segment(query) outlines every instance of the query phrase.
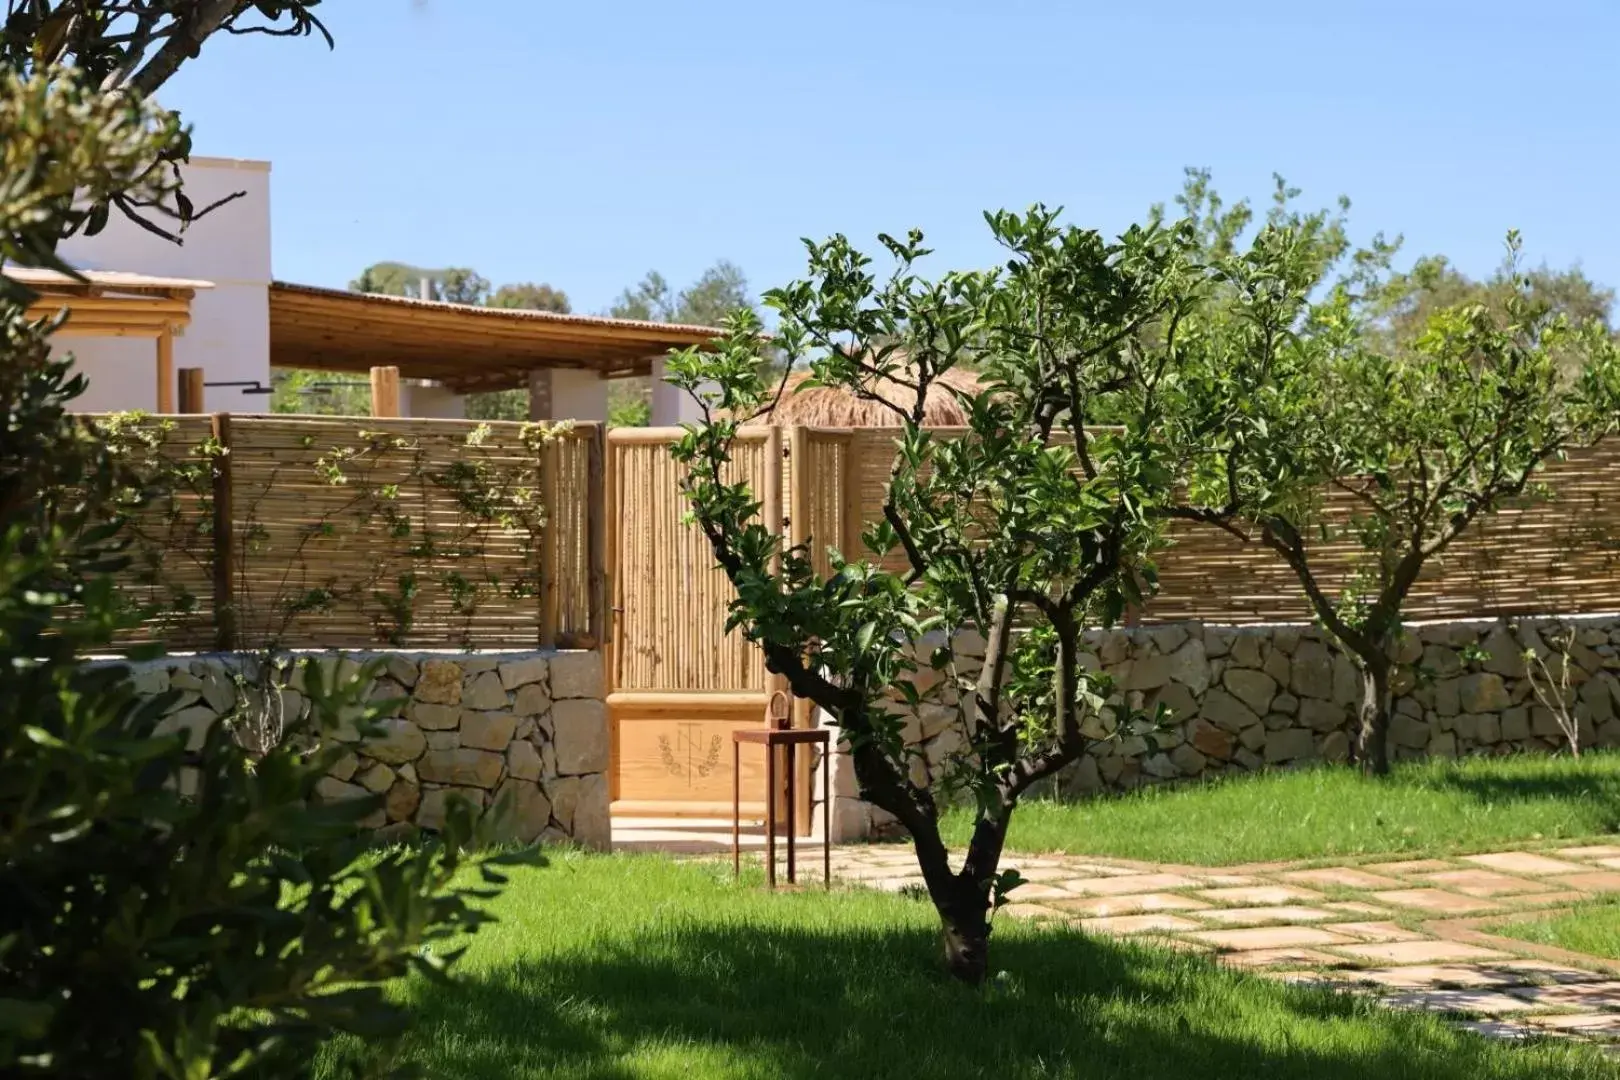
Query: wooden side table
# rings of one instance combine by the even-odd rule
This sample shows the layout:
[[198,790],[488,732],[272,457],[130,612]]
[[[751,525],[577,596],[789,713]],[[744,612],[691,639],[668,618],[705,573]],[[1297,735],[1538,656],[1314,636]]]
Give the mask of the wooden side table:
[[767,882],[769,888],[776,887],[776,748],[786,748],[786,861],[788,882],[796,885],[795,786],[794,752],[798,746],[821,745],[823,761],[824,853],[824,884],[830,887],[830,829],[832,810],[830,799],[830,777],[832,765],[829,759],[830,733],[824,729],[790,729],[785,726],[789,720],[785,706],[780,714],[775,711],[778,697],[786,701],[786,695],[778,690],[767,709],[767,726],[759,729],[737,729],[732,732],[733,750],[733,816],[732,845],[734,876],[740,876],[740,748],[745,743],[764,746],[766,757],[766,790]]

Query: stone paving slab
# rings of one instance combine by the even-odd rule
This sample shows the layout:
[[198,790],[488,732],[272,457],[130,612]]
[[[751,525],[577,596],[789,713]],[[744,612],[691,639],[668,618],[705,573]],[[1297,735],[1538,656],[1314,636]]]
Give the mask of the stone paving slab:
[[1171,873],[1149,873],[1107,878],[1085,879],[1070,883],[1070,887],[1074,892],[1095,895],[1120,895],[1179,889],[1199,888],[1202,881],[1181,874]]
[[1276,885],[1229,887],[1205,889],[1196,894],[1199,899],[1214,903],[1239,906],[1250,906],[1304,904],[1325,900],[1326,896],[1319,892],[1294,886]]
[[1458,916],[1473,914],[1494,909],[1500,905],[1480,899],[1432,888],[1422,888],[1379,892],[1373,893],[1372,897],[1380,902],[1398,907],[1418,910],[1428,914]]
[[1620,1013],[1614,1012],[1533,1017],[1529,1021],[1540,1027],[1565,1032],[1612,1037],[1620,1035]]
[[[1331,967],[1342,962],[1340,958],[1316,950],[1305,948],[1284,948],[1280,949],[1265,949],[1225,954],[1219,958],[1222,963],[1235,967],[1256,968],[1285,966],[1295,968],[1303,966],[1320,967]],[[1294,976],[1306,975],[1314,982],[1325,982],[1316,972],[1302,973],[1296,971],[1285,973]]]
[[1084,931],[1102,934],[1133,935],[1145,933],[1159,933],[1194,930],[1200,925],[1185,918],[1168,914],[1143,914],[1082,919],[1078,924]]
[[1190,938],[1228,951],[1267,950],[1298,947],[1313,947],[1351,944],[1354,939],[1338,935],[1315,927],[1301,926],[1279,926],[1236,930],[1207,931],[1188,934]]
[[1085,898],[1075,897],[1053,902],[1048,905],[1070,914],[1097,917],[1161,911],[1186,911],[1203,909],[1209,906],[1200,901],[1171,893],[1160,892],[1114,896],[1090,897]]
[[1339,933],[1369,942],[1389,942],[1423,940],[1424,935],[1416,931],[1404,928],[1393,922],[1342,922],[1325,924],[1322,928],[1332,932]]
[[1369,891],[1380,889],[1399,889],[1404,883],[1397,878],[1348,867],[1331,867],[1280,873],[1277,878],[1288,883],[1321,888],[1345,888]]
[[[1533,917],[1601,895],[1620,893],[1620,844],[1588,844],[1543,850],[1490,852],[1449,858],[1351,860],[1345,865],[1270,863],[1218,869],[1060,855],[1007,855],[1002,864],[1028,879],[1001,913],[1009,917],[1070,925],[1092,934],[1151,939],[1163,947],[1211,954],[1215,962],[1285,981],[1378,995],[1389,1006],[1434,1012],[1484,1036],[1513,1039],[1559,1037],[1609,1041],[1620,1054],[1620,984],[1615,963],[1493,936],[1489,926],[1520,913]],[[834,851],[835,875],[852,883],[885,890],[922,888],[909,847],[849,847]]]
[[1277,906],[1241,908],[1218,908],[1199,911],[1196,917],[1207,922],[1231,926],[1257,925],[1271,923],[1314,923],[1328,921],[1338,917],[1338,913],[1320,909],[1295,905],[1279,905]]
[[1504,852],[1489,854],[1466,856],[1464,861],[1506,872],[1540,876],[1581,871],[1585,868],[1579,864],[1528,852]]
[[1432,989],[1388,995],[1383,1001],[1395,1007],[1434,1012],[1501,1015],[1530,1011],[1535,1008],[1534,1004],[1502,991],[1486,989]]
[[1522,893],[1533,893],[1544,891],[1544,886],[1541,882],[1484,869],[1454,870],[1431,874],[1421,875],[1425,884],[1470,896],[1485,898]]
[[1511,954],[1461,942],[1426,939],[1369,944],[1349,945],[1337,950],[1359,959],[1400,964],[1427,964],[1447,962],[1507,959]]

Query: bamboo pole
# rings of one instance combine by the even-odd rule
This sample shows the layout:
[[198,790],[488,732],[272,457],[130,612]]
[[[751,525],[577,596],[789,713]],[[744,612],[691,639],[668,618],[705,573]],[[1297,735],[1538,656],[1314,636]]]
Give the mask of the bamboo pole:
[[557,568],[557,530],[555,526],[556,494],[556,461],[559,443],[541,444],[541,497],[547,513],[540,546],[539,586],[540,590],[540,619],[539,644],[541,648],[555,648],[558,625],[559,600],[556,580]]
[[370,369],[371,397],[371,417],[376,418],[400,418],[400,396],[399,369],[395,366],[375,366]]
[[204,412],[205,391],[204,382],[204,368],[183,368],[178,370],[179,386],[179,412],[183,414],[199,414]]
[[606,500],[604,468],[605,446],[605,425],[596,424],[588,431],[585,500],[586,521],[588,604],[587,630],[595,648],[601,649],[607,637],[609,621],[606,609],[606,543]]
[[216,632],[215,647],[221,651],[233,651],[238,643],[237,606],[235,596],[237,561],[234,533],[234,506],[232,476],[233,467],[231,417],[229,413],[218,413],[213,416],[212,428],[219,450],[212,463],[213,497],[213,577]]
[[[811,508],[812,496],[822,482],[812,456],[811,440],[806,427],[795,425],[789,430],[789,490],[788,545],[793,548],[811,542],[812,512]],[[808,836],[812,825],[810,804],[813,796],[811,781],[811,752],[799,755],[788,752],[787,816],[791,831],[796,823],[798,835]],[[811,701],[791,698],[792,727],[810,728],[814,705]]]

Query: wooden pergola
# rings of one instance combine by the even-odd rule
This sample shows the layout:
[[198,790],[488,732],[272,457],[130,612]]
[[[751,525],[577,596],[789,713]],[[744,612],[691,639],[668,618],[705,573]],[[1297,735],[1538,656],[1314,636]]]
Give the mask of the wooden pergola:
[[607,378],[649,374],[653,360],[674,349],[709,342],[722,332],[712,327],[464,305],[275,282],[270,287],[271,366],[364,374],[378,367],[397,368],[399,377],[437,382],[459,394],[530,386],[530,372],[560,368],[593,370]]
[[191,301],[197,291],[214,287],[207,281],[159,277],[116,271],[80,270],[81,280],[54,270],[7,266],[3,275],[30,288],[38,294],[28,310],[29,318],[51,318],[66,308],[69,317],[57,333],[66,337],[142,337],[155,339],[157,413],[164,414],[175,412],[176,380],[172,341],[189,325]]

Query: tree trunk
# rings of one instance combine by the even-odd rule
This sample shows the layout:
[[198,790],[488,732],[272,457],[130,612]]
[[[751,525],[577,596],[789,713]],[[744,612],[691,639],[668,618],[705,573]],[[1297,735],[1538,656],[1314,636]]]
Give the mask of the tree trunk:
[[1389,768],[1387,743],[1391,712],[1391,697],[1389,687],[1389,667],[1387,661],[1379,660],[1370,662],[1363,658],[1362,669],[1362,699],[1359,711],[1359,724],[1353,755],[1365,775],[1387,775]]
[[952,976],[971,985],[981,984],[987,976],[990,927],[990,898],[988,888],[957,875],[953,880],[949,897],[934,897],[942,925],[942,939],[946,968]]

